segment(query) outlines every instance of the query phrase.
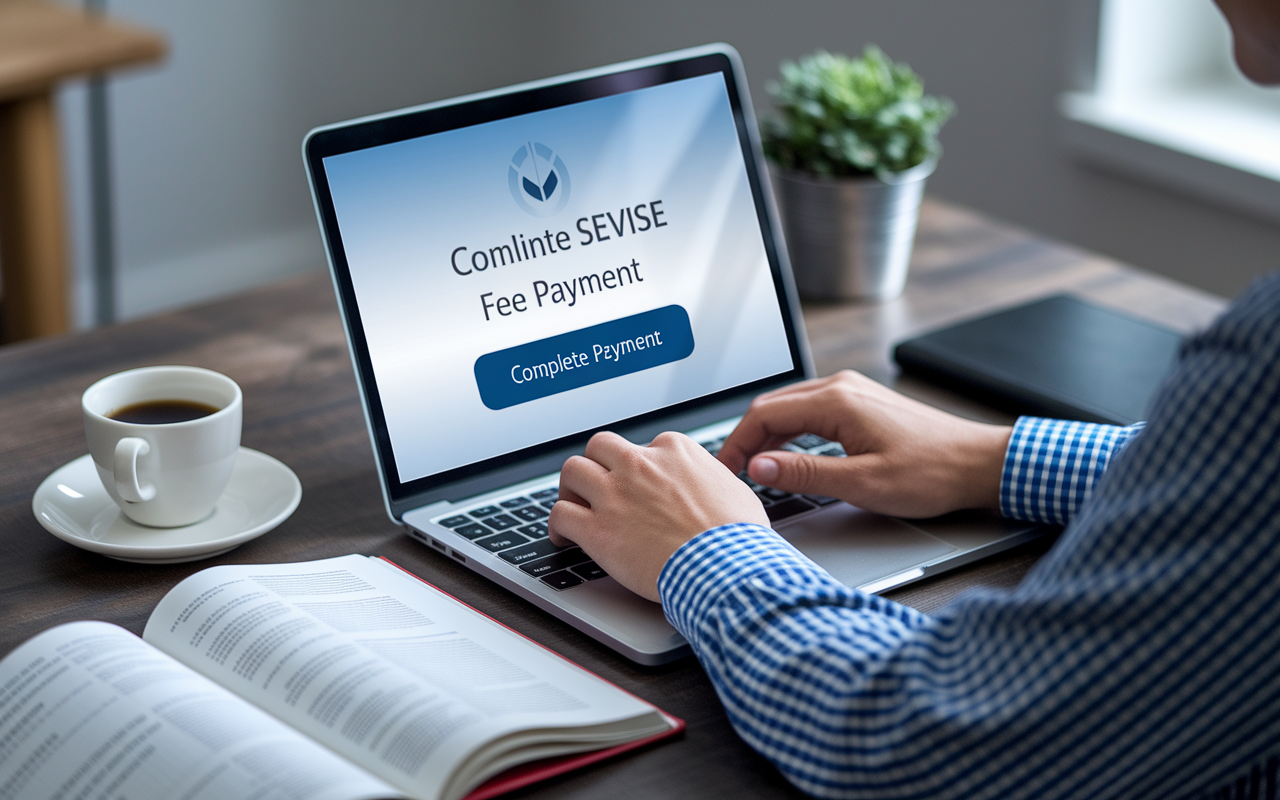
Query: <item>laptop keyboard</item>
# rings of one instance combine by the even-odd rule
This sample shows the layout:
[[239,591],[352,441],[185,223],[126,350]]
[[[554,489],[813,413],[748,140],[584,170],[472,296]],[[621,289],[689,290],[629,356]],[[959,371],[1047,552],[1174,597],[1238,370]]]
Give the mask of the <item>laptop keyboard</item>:
[[558,495],[558,488],[553,487],[480,507],[435,521],[517,567],[527,574],[558,590],[570,588],[588,581],[605,577],[606,573],[583,551],[575,545],[557,547],[549,539],[546,521]]
[[[504,560],[555,590],[564,590],[608,575],[577,545],[558,547],[549,540],[547,522],[550,510],[558,496],[558,488],[553,487],[475,508],[434,521]],[[834,498],[812,495],[799,495],[756,484],[743,473],[739,476],[751,487],[764,506],[770,520],[774,522],[836,502]],[[824,456],[844,456],[841,445],[811,434],[805,434],[784,445],[784,449]],[[717,453],[724,441],[724,437],[702,444],[713,454]]]

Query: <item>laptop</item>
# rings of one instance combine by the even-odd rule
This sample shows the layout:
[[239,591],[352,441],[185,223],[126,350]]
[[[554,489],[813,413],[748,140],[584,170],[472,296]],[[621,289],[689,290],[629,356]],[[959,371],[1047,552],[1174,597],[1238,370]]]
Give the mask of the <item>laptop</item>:
[[[757,137],[741,61],[730,46],[711,45],[317,128],[304,139],[304,157],[390,517],[439,556],[456,560],[639,663],[659,664],[688,654],[689,646],[656,605],[627,591],[577,547],[556,548],[547,537],[547,514],[557,495],[558,468],[596,432],[608,428],[640,444],[667,430],[685,431],[714,451],[756,394],[813,376],[800,310]],[[826,497],[799,497],[755,486],[778,531],[845,583],[880,592],[1026,540],[1038,531],[1032,526],[961,516],[919,524],[878,516]],[[840,458],[839,445],[806,435],[787,446]]]

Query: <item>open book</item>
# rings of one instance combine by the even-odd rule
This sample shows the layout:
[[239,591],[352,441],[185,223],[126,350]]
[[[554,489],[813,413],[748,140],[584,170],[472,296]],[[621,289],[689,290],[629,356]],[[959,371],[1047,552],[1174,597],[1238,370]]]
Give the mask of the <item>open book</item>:
[[[346,800],[413,797],[425,800],[485,797],[680,730],[684,724],[383,561],[356,555],[299,564],[213,567],[187,578],[165,596],[149,619],[142,639],[107,622],[76,622],[53,628],[29,640],[0,662],[0,798],[179,800]],[[535,761],[519,778],[484,782],[518,765]]]

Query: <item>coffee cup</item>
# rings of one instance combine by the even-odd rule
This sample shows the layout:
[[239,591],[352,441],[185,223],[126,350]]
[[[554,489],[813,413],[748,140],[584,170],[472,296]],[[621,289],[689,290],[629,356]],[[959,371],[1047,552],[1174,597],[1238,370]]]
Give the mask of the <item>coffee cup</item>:
[[168,528],[192,524],[210,516],[230,480],[238,455],[242,421],[242,393],[236,382],[217,372],[189,366],[157,366],[129,370],[106,377],[89,387],[82,396],[82,410],[90,454],[105,489],[127,517],[143,525]]

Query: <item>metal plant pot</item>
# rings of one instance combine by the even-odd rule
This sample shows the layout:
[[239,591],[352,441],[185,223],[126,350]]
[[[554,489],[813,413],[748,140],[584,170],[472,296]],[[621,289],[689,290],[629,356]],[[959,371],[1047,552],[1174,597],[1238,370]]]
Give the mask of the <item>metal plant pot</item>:
[[776,175],[788,247],[799,292],[807,298],[882,301],[896,298],[904,289],[925,181],[937,163],[930,161],[893,176],[888,183],[875,177],[828,179],[800,172],[776,171]]

